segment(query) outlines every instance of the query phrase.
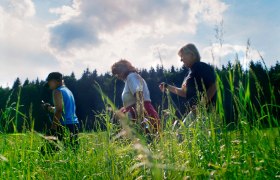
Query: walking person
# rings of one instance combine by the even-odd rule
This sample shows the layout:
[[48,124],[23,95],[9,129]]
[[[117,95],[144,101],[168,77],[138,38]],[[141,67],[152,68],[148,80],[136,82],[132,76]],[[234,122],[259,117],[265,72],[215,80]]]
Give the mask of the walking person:
[[[168,84],[164,82],[159,85],[160,90],[163,92],[167,90],[177,95],[185,98],[186,109],[185,114],[191,113],[195,113],[196,107],[199,101],[200,100],[204,101],[207,105],[214,105],[216,101],[217,92],[216,81],[216,76],[214,70],[214,68],[209,65],[205,63],[200,61],[201,59],[199,52],[194,44],[187,44],[179,50],[178,54],[181,58],[181,62],[183,62],[185,67],[189,68],[189,73],[184,79],[181,87],[176,87]],[[202,99],[199,98],[202,97]]]
[[66,146],[70,144],[72,149],[76,150],[78,146],[79,123],[78,119],[76,115],[76,109],[75,100],[73,95],[71,91],[64,85],[63,78],[62,74],[58,72],[53,72],[48,75],[46,81],[47,81],[45,85],[53,91],[53,100],[54,106],[52,106],[48,103],[43,104],[43,108],[47,111],[54,114],[52,122],[51,129],[52,134],[57,136],[59,140],[63,141]]
[[[119,110],[128,115],[129,118],[140,126],[144,130],[146,134],[150,133],[154,134],[160,131],[160,120],[158,114],[152,105],[150,97],[150,93],[147,85],[145,80],[138,74],[136,69],[129,61],[125,60],[121,60],[112,65],[111,69],[113,75],[119,79],[124,81],[125,85],[122,94],[123,107]],[[149,128],[146,128],[148,124]]]

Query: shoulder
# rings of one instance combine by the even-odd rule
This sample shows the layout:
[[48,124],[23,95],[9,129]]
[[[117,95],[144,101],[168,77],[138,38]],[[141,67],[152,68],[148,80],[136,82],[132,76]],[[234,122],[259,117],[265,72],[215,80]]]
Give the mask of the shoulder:
[[196,63],[193,69],[193,71],[195,71],[199,73],[205,73],[214,72],[214,69],[212,65],[211,67],[211,65],[204,62],[199,62],[197,63]]
[[131,73],[126,77],[129,78],[140,76],[138,73],[134,72]]
[[216,80],[216,74],[214,68],[214,67],[209,64],[202,62],[200,64],[200,68],[198,72],[201,75],[199,76],[203,78],[205,82],[209,82],[209,83],[217,81]]
[[127,81],[135,81],[139,79],[140,78],[142,77],[137,73],[130,73],[127,77]]
[[54,97],[58,97],[62,95],[60,89],[55,89],[54,91],[53,89],[53,93]]
[[209,68],[213,69],[213,68],[210,64],[203,62],[198,62],[197,64],[197,68]]
[[208,69],[214,70],[214,67],[211,65],[204,62],[201,62],[203,67],[207,68]]

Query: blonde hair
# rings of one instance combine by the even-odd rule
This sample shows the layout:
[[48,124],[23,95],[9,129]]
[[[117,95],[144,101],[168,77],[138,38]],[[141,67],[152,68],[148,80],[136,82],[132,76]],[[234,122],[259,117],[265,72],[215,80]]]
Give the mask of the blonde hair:
[[119,74],[123,74],[126,78],[129,74],[129,73],[133,72],[137,72],[137,69],[128,61],[124,59],[122,59],[112,65],[111,70],[113,75]]
[[184,54],[186,54],[190,53],[194,55],[197,61],[200,61],[201,57],[200,58],[200,54],[198,50],[194,44],[188,44],[184,46],[179,50],[178,55],[181,56]]

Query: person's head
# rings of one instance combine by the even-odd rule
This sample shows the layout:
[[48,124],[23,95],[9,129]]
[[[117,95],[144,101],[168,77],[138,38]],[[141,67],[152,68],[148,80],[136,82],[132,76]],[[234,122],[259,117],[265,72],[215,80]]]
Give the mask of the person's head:
[[199,52],[194,44],[188,44],[186,45],[179,50],[178,54],[181,58],[182,63],[183,62],[185,66],[190,68],[194,63],[200,61],[200,56]]
[[121,80],[125,80],[128,75],[133,72],[137,72],[136,68],[133,66],[132,65],[129,61],[123,59],[113,64],[111,68],[113,76],[115,76],[119,79]]
[[56,89],[57,88],[62,85],[63,85],[63,75],[61,73],[57,72],[53,72],[49,74],[46,80],[47,81],[45,85],[52,90]]

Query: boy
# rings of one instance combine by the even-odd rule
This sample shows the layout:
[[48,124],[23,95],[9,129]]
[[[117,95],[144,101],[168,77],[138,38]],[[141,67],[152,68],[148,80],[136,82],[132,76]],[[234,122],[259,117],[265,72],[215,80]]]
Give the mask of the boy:
[[64,85],[63,78],[62,74],[58,72],[53,72],[48,75],[45,86],[50,88],[53,92],[53,99],[54,107],[47,103],[43,104],[43,107],[45,110],[54,114],[51,128],[51,132],[58,137],[58,139],[63,141],[64,143],[67,142],[71,145],[73,149],[76,149],[79,143],[78,138],[79,129],[78,128],[79,124],[78,119],[76,115],[76,109],[74,97],[71,91]]

